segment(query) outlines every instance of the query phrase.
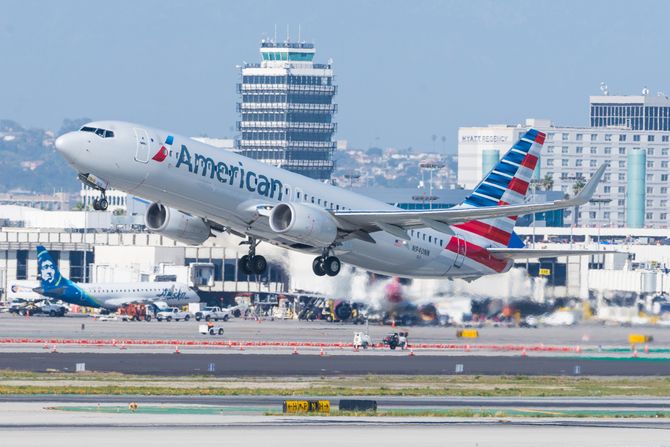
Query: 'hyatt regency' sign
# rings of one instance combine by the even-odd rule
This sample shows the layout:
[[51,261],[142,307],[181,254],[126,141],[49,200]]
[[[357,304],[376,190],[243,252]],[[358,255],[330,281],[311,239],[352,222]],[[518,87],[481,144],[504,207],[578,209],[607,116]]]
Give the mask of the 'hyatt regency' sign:
[[509,140],[507,136],[491,135],[462,135],[461,138],[461,143],[487,143],[492,144],[501,143],[505,143]]

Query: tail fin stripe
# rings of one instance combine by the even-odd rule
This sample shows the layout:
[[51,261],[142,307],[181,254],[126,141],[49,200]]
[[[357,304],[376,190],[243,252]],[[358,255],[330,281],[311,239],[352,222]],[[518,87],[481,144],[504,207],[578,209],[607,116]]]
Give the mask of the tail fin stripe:
[[506,246],[509,241],[511,233],[481,221],[470,221],[465,223],[456,225],[457,228],[464,230]]
[[494,188],[500,189],[504,191],[507,189],[507,185],[502,185],[497,183],[491,182],[490,182],[488,178],[487,181],[482,182],[482,185],[486,185],[496,187]]
[[513,177],[508,176],[504,174],[500,174],[495,171],[493,171],[489,176],[486,181],[493,184],[499,185],[502,187],[506,187],[509,183],[510,181]]
[[532,146],[532,141],[529,141],[522,138],[523,139],[519,140],[515,145],[514,143],[513,149],[522,150],[525,154],[529,151]]
[[470,205],[476,207],[480,207],[495,206],[497,203],[497,201],[473,194],[465,200],[465,204]]
[[527,182],[518,178],[514,178],[510,183],[508,187],[511,190],[523,195],[525,195],[527,191],[529,184],[529,182]]
[[528,154],[521,164],[521,166],[526,167],[532,170],[534,170],[536,166],[538,159],[538,157],[532,154]]
[[483,183],[480,186],[475,194],[482,194],[489,197],[493,198],[497,201],[502,197],[506,190]]
[[512,162],[521,165],[527,156],[527,154],[513,151],[509,151],[507,155],[504,156],[503,161],[508,162]]
[[518,166],[514,166],[510,164],[508,164],[503,161],[497,165],[496,166],[495,170],[501,173],[507,174],[511,177],[513,177],[516,172],[518,168]]

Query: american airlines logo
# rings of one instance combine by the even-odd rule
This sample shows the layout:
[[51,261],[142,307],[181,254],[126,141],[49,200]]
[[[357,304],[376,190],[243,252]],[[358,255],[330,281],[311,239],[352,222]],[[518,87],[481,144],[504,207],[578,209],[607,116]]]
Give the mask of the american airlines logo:
[[281,181],[255,172],[251,170],[246,170],[242,162],[238,162],[237,166],[233,165],[229,165],[222,161],[216,161],[210,157],[195,153],[192,155],[186,146],[182,144],[176,166],[176,168],[186,168],[190,173],[217,180],[222,184],[256,193],[261,196],[282,200],[283,192],[283,185]]
[[508,140],[508,136],[490,135],[462,135],[461,138],[461,143],[506,143]]
[[160,162],[162,162],[167,158],[168,154],[168,150],[165,145],[170,146],[171,146],[173,142],[173,138],[174,139],[172,135],[168,135],[166,139],[165,144],[163,144],[159,150],[152,158],[152,160]]

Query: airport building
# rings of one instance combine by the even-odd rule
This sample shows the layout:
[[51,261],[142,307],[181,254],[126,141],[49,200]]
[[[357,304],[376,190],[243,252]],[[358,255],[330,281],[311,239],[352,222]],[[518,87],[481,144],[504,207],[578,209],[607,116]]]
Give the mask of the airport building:
[[238,92],[241,96],[241,102],[237,104],[240,115],[238,126],[241,137],[238,142],[238,150],[244,155],[310,177],[321,180],[329,179],[334,167],[332,156],[337,143],[332,139],[336,126],[332,118],[338,107],[332,102],[336,92],[332,64],[314,64],[315,47],[312,43],[262,41],[260,49],[261,63],[246,63],[241,68],[241,81],[238,85]]
[[591,127],[576,127],[558,126],[548,120],[529,119],[522,125],[494,125],[460,128],[458,136],[458,183],[466,188],[473,188],[480,180],[483,172],[487,172],[494,164],[528,128],[533,127],[547,134],[541,158],[534,176],[536,189],[550,189],[571,196],[605,162],[609,167],[591,202],[580,208],[576,216],[574,210],[565,210],[565,224],[596,227],[667,228],[670,205],[668,198],[670,155],[670,100],[664,96],[603,96],[590,97]]

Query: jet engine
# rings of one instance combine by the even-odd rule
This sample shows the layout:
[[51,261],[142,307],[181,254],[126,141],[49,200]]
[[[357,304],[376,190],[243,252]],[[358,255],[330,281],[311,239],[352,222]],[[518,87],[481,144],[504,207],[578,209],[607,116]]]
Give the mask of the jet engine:
[[158,203],[152,203],[148,208],[145,214],[145,225],[151,231],[189,245],[199,245],[208,239],[211,234],[210,225],[201,218],[193,216],[172,208],[170,208]]
[[316,247],[328,247],[336,240],[337,234],[337,225],[335,220],[332,215],[325,210],[317,207],[299,203],[282,203],[275,206],[272,210],[269,217],[269,225],[272,230],[295,242],[310,245]]

